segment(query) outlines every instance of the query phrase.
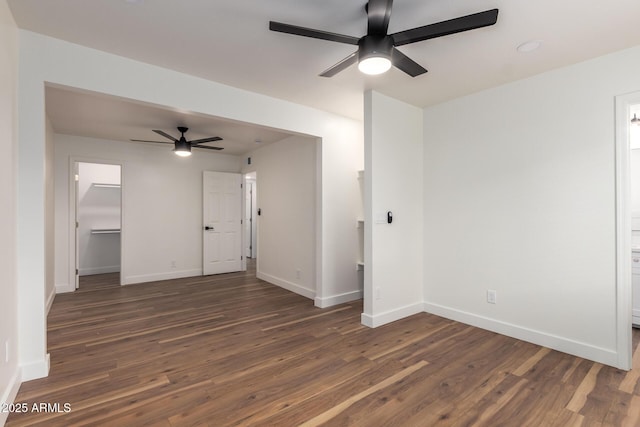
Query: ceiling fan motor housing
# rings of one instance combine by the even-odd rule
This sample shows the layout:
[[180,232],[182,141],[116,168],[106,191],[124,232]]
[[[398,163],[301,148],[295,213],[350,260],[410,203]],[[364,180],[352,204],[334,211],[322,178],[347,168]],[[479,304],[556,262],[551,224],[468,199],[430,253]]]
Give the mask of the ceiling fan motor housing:
[[358,43],[359,47],[358,54],[358,60],[360,61],[372,57],[384,57],[390,60],[393,47],[393,40],[391,36],[387,35],[368,35],[361,38]]
[[191,152],[191,143],[190,143],[183,137],[181,137],[180,140],[176,141],[174,145],[174,151],[177,152]]

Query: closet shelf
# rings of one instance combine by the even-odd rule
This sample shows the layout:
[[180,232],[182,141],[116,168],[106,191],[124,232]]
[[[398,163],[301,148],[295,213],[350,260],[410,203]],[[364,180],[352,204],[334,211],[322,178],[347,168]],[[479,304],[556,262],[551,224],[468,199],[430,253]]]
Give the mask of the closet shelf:
[[119,228],[116,228],[112,229],[91,229],[91,234],[120,234],[121,230]]

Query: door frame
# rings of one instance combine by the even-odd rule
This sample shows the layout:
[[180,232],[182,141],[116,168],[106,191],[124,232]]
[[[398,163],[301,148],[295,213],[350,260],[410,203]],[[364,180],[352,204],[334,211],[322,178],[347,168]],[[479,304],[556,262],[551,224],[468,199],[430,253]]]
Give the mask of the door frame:
[[69,159],[69,219],[69,268],[68,273],[71,280],[69,291],[75,291],[79,276],[76,273],[76,269],[79,270],[79,257],[76,259],[77,240],[76,236],[77,206],[77,196],[76,173],[78,163],[91,163],[120,166],[121,199],[120,212],[120,286],[125,285],[125,247],[124,243],[125,231],[125,195],[124,163],[120,161],[80,156],[70,156]]
[[[251,223],[249,225],[250,232],[249,233],[249,244],[251,248],[251,258],[253,259],[257,258],[257,235],[258,231],[257,198],[256,188],[257,188],[257,171],[252,171],[243,173],[243,201],[244,199],[243,211],[246,216],[247,209],[246,202],[248,194],[247,193],[251,192],[251,197],[249,197],[252,203],[250,213],[251,211]],[[247,249],[246,245],[247,239],[246,233],[243,237],[243,242],[245,253],[245,258],[247,258],[246,253]],[[247,229],[247,224],[243,224],[244,226],[243,232]]]
[[622,95],[615,96],[615,182],[616,204],[616,348],[619,368],[628,370],[632,368],[632,286],[631,255],[632,247],[631,236],[632,232],[631,219],[630,154],[629,138],[630,134],[630,109],[632,105],[640,104],[640,91]]

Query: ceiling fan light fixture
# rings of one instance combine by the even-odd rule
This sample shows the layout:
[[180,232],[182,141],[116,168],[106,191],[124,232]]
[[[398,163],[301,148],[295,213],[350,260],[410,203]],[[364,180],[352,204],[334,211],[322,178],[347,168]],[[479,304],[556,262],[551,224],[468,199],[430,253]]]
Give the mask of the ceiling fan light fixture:
[[358,69],[363,73],[369,75],[377,75],[382,74],[388,71],[391,67],[391,62],[389,58],[382,56],[371,56],[360,61],[358,65]]
[[174,150],[173,150],[175,154],[181,157],[187,157],[191,155],[191,147],[189,143],[182,137],[181,139],[175,142],[175,146]]
[[358,62],[358,68],[362,73],[370,75],[377,75],[382,74],[389,70],[392,64],[391,59],[391,54],[393,47],[393,41],[391,37],[387,36],[365,36],[359,41]]

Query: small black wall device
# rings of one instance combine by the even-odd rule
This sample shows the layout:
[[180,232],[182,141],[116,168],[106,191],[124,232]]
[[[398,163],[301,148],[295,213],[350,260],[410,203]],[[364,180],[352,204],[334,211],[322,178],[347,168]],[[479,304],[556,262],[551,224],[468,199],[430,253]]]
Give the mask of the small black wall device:
[[393,219],[393,215],[391,211],[388,211],[387,214],[387,223],[390,224],[392,223]]

